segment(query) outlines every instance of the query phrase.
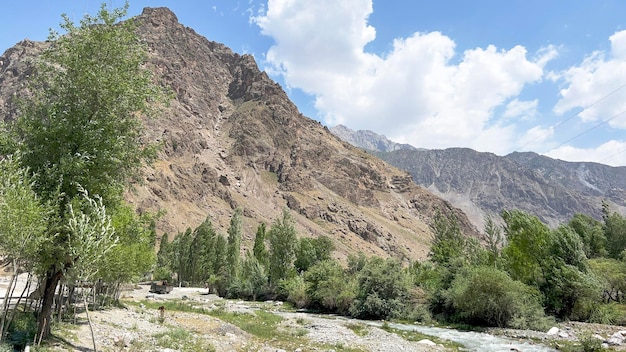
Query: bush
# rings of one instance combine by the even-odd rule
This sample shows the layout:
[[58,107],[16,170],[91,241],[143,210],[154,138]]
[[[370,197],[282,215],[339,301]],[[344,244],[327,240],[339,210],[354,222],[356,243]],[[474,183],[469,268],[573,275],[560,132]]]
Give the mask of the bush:
[[538,292],[520,282],[513,280],[505,272],[489,267],[475,267],[467,270],[466,274],[456,276],[451,287],[445,294],[447,302],[454,313],[454,317],[461,322],[474,325],[521,328],[543,328],[543,321],[544,315],[540,303]]
[[293,304],[297,308],[303,308],[309,306],[309,298],[306,292],[306,285],[304,280],[302,276],[298,275],[288,279],[284,279],[279,282],[279,286],[280,290],[286,297],[286,301]]
[[357,318],[376,319],[399,318],[405,315],[405,309],[410,295],[410,291],[412,284],[409,276],[407,272],[397,260],[391,259],[386,260],[378,257],[374,257],[369,259],[361,271],[357,274],[357,290],[355,298],[350,308],[350,314]]
[[307,285],[306,292],[311,302],[311,307],[333,312],[346,313],[356,294],[356,288],[353,280],[351,280],[337,261],[331,260],[326,260],[313,265],[304,275],[304,279]]

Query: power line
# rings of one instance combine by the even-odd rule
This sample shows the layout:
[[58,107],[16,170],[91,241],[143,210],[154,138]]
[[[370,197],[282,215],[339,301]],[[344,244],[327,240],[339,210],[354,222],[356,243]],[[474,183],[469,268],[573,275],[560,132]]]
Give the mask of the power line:
[[556,149],[573,140],[603,125],[616,118],[625,113],[626,113],[626,110],[625,110],[621,112],[615,115],[614,115],[608,119],[604,120],[590,128],[567,140],[558,145],[555,149]]
[[606,160],[612,159],[614,157],[625,152],[626,152],[626,149],[625,149],[621,151],[608,156],[598,161],[600,163],[604,162]]
[[[615,89],[583,109],[575,114],[572,115],[553,126],[547,131],[537,136],[529,141],[518,147],[519,150],[531,143],[547,135],[550,131],[555,129],[565,123],[576,117],[586,110],[598,104],[616,93],[620,90],[626,87],[626,82],[624,84]],[[579,136],[576,136],[571,139],[563,143],[566,143]],[[587,130],[580,135],[582,135],[590,130]],[[593,129],[599,126],[597,126],[590,128]]]

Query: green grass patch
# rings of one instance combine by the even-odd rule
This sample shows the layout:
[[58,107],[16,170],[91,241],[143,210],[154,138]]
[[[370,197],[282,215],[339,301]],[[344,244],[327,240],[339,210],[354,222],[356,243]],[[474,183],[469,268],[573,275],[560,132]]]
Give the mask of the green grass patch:
[[201,339],[198,339],[195,335],[184,329],[180,328],[172,328],[165,332],[154,334],[153,336],[156,340],[158,346],[162,348],[172,349],[186,352],[215,351],[215,348],[209,343]]
[[365,336],[368,334],[368,330],[367,326],[364,325],[366,324],[358,323],[348,323],[344,325],[358,336]]

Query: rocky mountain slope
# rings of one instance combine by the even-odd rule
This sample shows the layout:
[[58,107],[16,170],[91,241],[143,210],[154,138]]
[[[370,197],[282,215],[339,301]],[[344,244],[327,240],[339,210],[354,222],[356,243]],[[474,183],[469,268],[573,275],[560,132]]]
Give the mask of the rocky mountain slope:
[[476,226],[481,229],[485,216],[489,215],[498,220],[501,211],[505,209],[520,209],[537,216],[549,225],[554,226],[567,221],[576,213],[583,213],[601,219],[602,200],[610,205],[612,211],[626,213],[626,167],[612,167],[596,163],[584,162],[567,162],[550,158],[533,153],[513,153],[503,157],[488,153],[483,153],[465,148],[453,148],[442,150],[409,149],[389,151],[382,149],[370,149],[378,143],[371,138],[377,136],[382,142],[389,141],[386,137],[374,134],[368,131],[352,131],[356,135],[368,136],[369,140],[367,144],[353,144],[362,148],[375,151],[378,156],[395,166],[409,172],[415,181],[465,211]]
[[[410,175],[389,165],[376,157],[340,140],[319,123],[301,115],[280,86],[259,70],[252,55],[238,55],[222,44],[210,41],[180,23],[172,12],[165,8],[147,8],[137,17],[139,34],[150,50],[150,66],[159,80],[172,89],[175,98],[160,117],[145,119],[148,140],[162,142],[163,148],[157,162],[146,170],[146,180],[135,185],[126,198],[140,211],[165,211],[157,225],[159,233],[172,235],[198,225],[208,216],[223,234],[236,207],[242,208],[244,217],[244,243],[250,243],[260,222],[272,223],[287,206],[295,218],[300,236],[328,235],[334,240],[340,257],[355,251],[411,259],[425,258],[431,236],[428,224],[438,210],[457,216],[468,235],[478,235],[462,211],[412,182]],[[15,116],[14,94],[19,95],[29,71],[29,60],[39,52],[44,44],[24,41],[6,51],[0,59],[0,115],[9,120]]]

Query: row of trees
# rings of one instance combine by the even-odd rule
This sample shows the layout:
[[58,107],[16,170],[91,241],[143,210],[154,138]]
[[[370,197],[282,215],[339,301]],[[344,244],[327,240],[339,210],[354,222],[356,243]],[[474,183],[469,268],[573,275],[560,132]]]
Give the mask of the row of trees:
[[223,296],[256,299],[273,298],[280,294],[280,285],[283,281],[307,270],[316,263],[330,259],[334,246],[331,240],[325,236],[298,239],[293,221],[288,211],[284,211],[281,218],[275,220],[268,231],[264,223],[260,224],[257,229],[253,248],[242,257],[241,240],[242,236],[241,211],[237,210],[232,217],[226,236],[216,233],[209,218],[193,230],[189,229],[185,232],[177,235],[171,243],[166,233],[162,238],[157,258],[157,267],[155,271],[155,279],[172,281],[177,280],[180,284],[199,285],[206,285],[209,289]]
[[605,208],[603,222],[584,215],[576,215],[567,223],[552,230],[535,217],[518,210],[502,212],[503,225],[499,226],[491,219],[487,219],[485,229],[486,240],[482,242],[463,235],[455,218],[437,215],[431,225],[434,236],[428,260],[407,266],[392,258],[350,256],[346,267],[332,258],[333,243],[326,237],[298,239],[288,211],[266,231],[264,223],[258,227],[252,251],[239,258],[241,233],[240,211],[233,215],[227,238],[215,233],[208,219],[197,228],[180,234],[170,243],[164,236],[158,256],[157,272],[163,278],[177,277],[180,281],[192,284],[205,284],[222,296],[249,299],[284,299],[299,307],[349,315],[360,318],[428,320],[432,319],[476,325],[543,329],[555,318],[610,323],[615,323],[620,316],[610,303],[622,301],[625,287],[626,265],[621,255],[625,248],[608,248],[626,237],[624,217]]

